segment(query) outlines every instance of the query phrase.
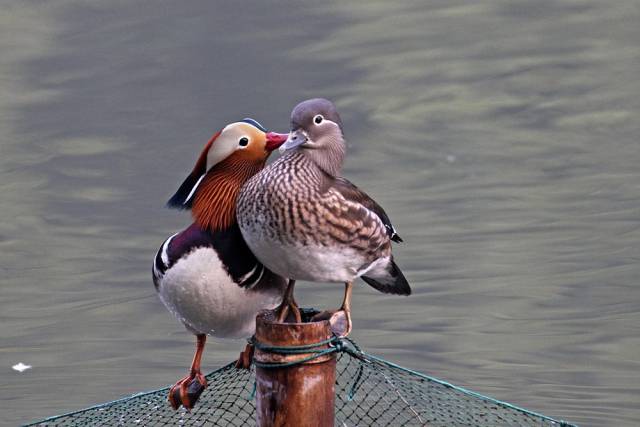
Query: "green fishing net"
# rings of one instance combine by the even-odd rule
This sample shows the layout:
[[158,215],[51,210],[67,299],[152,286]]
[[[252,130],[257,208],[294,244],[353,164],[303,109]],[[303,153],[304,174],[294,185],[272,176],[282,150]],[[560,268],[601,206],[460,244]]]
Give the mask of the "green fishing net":
[[[337,358],[335,426],[439,426],[443,427],[466,426],[545,426],[568,427],[572,425],[457,387],[445,382],[399,366],[359,350],[354,343],[345,341],[339,350]],[[167,402],[168,388],[138,394],[75,412],[49,418],[29,425],[48,426],[181,426],[240,426],[255,425],[255,371],[236,369],[232,363],[206,375],[209,385],[192,411],[172,410]]]

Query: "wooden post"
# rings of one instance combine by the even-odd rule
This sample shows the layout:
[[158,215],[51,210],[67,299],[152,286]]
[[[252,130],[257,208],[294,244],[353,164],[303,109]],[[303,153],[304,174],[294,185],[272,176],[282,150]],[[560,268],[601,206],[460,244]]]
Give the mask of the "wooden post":
[[[334,425],[334,410],[336,363],[336,353],[330,353],[306,362],[285,367],[256,367],[256,387],[257,425],[261,427],[328,427]],[[328,321],[297,323],[274,323],[273,312],[263,312],[257,316],[255,340],[263,345],[278,346],[304,346],[328,340],[332,335]],[[254,360],[262,364],[285,363],[299,360],[315,353],[293,354],[276,354],[272,352],[262,351],[256,346]],[[330,348],[328,343],[318,349]]]

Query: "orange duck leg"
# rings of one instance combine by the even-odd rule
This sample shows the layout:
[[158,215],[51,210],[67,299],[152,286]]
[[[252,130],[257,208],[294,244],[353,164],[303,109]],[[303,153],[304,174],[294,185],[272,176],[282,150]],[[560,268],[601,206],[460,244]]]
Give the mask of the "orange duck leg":
[[196,349],[189,374],[180,380],[170,389],[168,399],[173,409],[176,410],[182,405],[187,409],[192,409],[203,391],[207,386],[207,380],[200,370],[202,355],[206,341],[206,334],[199,334],[195,336],[197,340]]

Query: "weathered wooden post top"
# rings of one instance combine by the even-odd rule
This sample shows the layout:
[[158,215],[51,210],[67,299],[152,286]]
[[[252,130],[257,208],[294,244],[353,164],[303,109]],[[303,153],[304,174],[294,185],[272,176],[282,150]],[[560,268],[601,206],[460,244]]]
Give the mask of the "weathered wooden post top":
[[310,316],[303,313],[303,323],[277,323],[272,312],[266,311],[258,315],[256,320],[255,349],[254,361],[256,366],[256,410],[257,425],[261,427],[283,426],[300,427],[326,427],[334,425],[334,410],[336,367],[336,354],[331,344],[333,335],[328,321],[308,322]]

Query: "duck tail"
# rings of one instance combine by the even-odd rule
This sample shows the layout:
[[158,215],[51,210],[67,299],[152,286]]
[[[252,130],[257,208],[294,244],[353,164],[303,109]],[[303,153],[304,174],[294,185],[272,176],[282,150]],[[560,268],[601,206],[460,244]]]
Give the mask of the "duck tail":
[[410,295],[412,291],[408,282],[402,272],[392,258],[389,261],[389,262],[381,275],[375,275],[374,277],[368,276],[361,276],[362,279],[368,284],[377,290],[383,293],[401,295]]

